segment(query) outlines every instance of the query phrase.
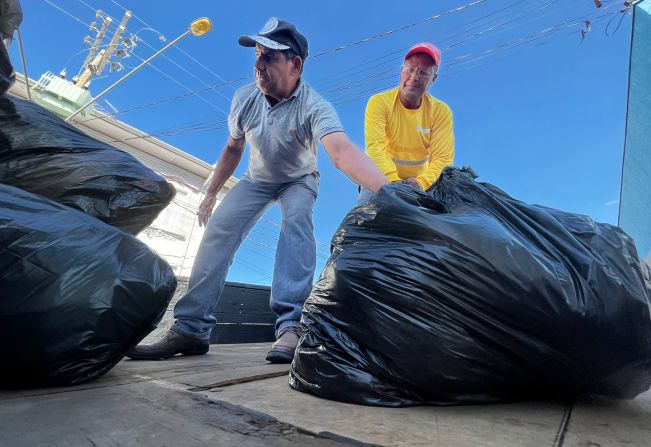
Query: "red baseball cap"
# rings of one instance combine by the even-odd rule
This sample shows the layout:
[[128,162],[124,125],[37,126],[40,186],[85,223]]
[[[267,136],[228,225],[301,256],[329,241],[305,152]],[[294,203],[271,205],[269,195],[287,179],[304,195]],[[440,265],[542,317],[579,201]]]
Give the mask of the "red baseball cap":
[[427,54],[434,60],[437,67],[440,65],[441,55],[440,50],[434,45],[428,42],[422,42],[414,45],[410,49],[405,56],[405,60],[414,54],[419,53]]

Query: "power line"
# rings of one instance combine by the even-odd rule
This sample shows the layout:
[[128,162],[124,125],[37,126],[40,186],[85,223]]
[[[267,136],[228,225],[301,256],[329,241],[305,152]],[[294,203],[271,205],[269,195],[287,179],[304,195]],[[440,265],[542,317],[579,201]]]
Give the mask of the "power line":
[[241,245],[242,248],[247,248],[260,256],[261,256],[268,259],[273,261],[274,259],[275,258],[266,253],[262,253],[250,247],[245,244],[246,242],[251,243],[258,245],[262,245],[264,248],[264,245],[259,243],[256,241],[252,240],[247,236]]
[[[516,39],[516,40],[500,44],[476,54],[472,53],[457,57],[453,59],[446,64],[446,68],[452,67],[456,65],[461,65],[477,61],[502,50],[506,51],[533,41],[578,25],[583,25],[585,20],[586,16],[582,17],[563,22],[563,23],[546,28],[536,33]],[[331,99],[333,105],[339,105],[357,101],[368,97],[368,94],[373,94],[391,87],[384,84],[382,87],[377,87],[356,93],[352,96],[347,96],[334,99]],[[607,16],[614,13],[604,14],[597,16],[598,12],[594,12],[587,15],[594,21],[604,16]],[[615,3],[608,6],[607,9],[618,5]],[[542,44],[538,44],[534,46],[539,46]],[[600,12],[606,9],[605,7]]]
[[625,13],[630,9],[631,5],[630,3],[624,3],[624,9],[620,10],[621,14],[622,12],[620,20],[617,26],[612,34],[609,33],[609,28],[615,17],[611,18],[611,19],[606,26],[605,31],[606,36],[610,37],[614,35],[618,30],[620,27],[625,16]]
[[[527,11],[519,14],[507,21],[498,23],[471,36],[456,42],[442,49],[444,53],[449,50],[475,39],[485,36],[488,31],[492,31],[526,17],[539,10],[543,9],[560,0],[545,0]],[[523,0],[520,1],[471,22],[463,26],[471,25],[485,18],[507,9],[516,5],[521,4]],[[481,24],[470,29],[446,38],[437,40],[438,43],[446,41],[464,34],[475,29],[485,26],[485,24]],[[399,53],[403,54],[406,49],[403,49],[389,53],[381,58]],[[378,74],[373,74],[364,78],[359,81],[368,80],[373,80]],[[385,61],[373,66],[373,68],[383,66],[389,61]],[[339,88],[331,88],[327,93],[333,93],[339,90]],[[443,67],[449,66],[449,62],[446,62]],[[400,59],[401,55],[397,58],[392,58],[392,60]],[[369,70],[370,68],[358,71],[360,72]],[[354,81],[358,83],[364,82]]]
[[[181,46],[177,44],[174,48],[179,51],[191,60],[217,78],[222,82],[228,85],[228,81],[225,80],[219,75],[208,67],[192,56],[187,52],[183,50]],[[158,30],[146,22],[138,16],[134,14],[133,17],[135,18],[143,24],[148,27],[162,35]],[[111,2],[125,11],[128,10],[120,4],[114,0],[111,0]]]
[[[386,61],[378,63],[377,62],[390,56],[392,61],[401,58],[399,57],[391,57],[393,56],[404,54],[408,47],[401,47],[400,49],[393,51],[381,56],[372,59],[366,62],[345,70],[341,70],[337,72],[337,75],[351,71],[372,63],[376,63],[376,64],[370,67],[353,72],[352,74],[358,74],[362,72],[367,71],[372,68],[381,66],[390,61]],[[474,20],[461,26],[461,28],[477,23],[489,17],[504,11],[527,1],[528,0],[520,0],[512,4]],[[467,30],[453,36],[443,39],[437,39],[438,44],[439,43],[464,34],[469,31]],[[330,75],[315,81],[314,86],[318,85],[322,86],[321,82],[333,76]],[[339,76],[334,80],[339,80],[349,77],[347,76]],[[484,25],[478,25],[477,27],[471,28],[471,30],[482,26]]]
[[[197,93],[210,90],[226,84],[232,88],[234,83],[250,78],[250,76],[246,76],[241,78],[221,84],[210,86],[206,89],[190,90],[188,94],[180,95],[156,101],[140,106],[133,107],[133,108],[107,115],[108,116],[114,116],[147,107],[160,104],[182,98]],[[475,23],[478,21],[496,14],[510,8],[522,3],[525,0],[521,0],[517,2],[493,12],[485,16],[470,23],[471,24]],[[389,56],[396,53],[405,51],[401,49],[395,52],[389,54]],[[141,22],[147,26],[151,26],[149,24],[138,18]],[[373,74],[370,78],[374,78],[378,76],[377,74]],[[101,119],[101,117],[90,118],[92,119]],[[326,91],[329,93],[336,91],[336,86],[332,92]],[[361,81],[352,81],[355,83],[359,83]],[[371,61],[372,62],[377,61],[377,58]],[[350,88],[348,85],[342,86],[344,87]],[[379,66],[383,64],[375,64]],[[158,32],[155,28],[154,31]],[[148,46],[152,47],[145,42]],[[448,41],[449,39],[443,39]],[[90,6],[84,3],[91,8]],[[463,26],[469,25],[467,24]]]
[[[210,87],[210,85],[200,78],[191,72],[181,65],[176,62],[167,55],[163,54],[162,56],[169,61],[174,65],[197,80],[205,86]],[[230,104],[230,99],[220,92],[211,88],[208,90],[217,94],[224,99]],[[156,51],[156,49],[141,37],[139,41],[143,43],[153,50]]]
[[50,1],[48,0],[42,0],[45,2],[49,4],[60,11],[77,21],[87,27],[90,27],[90,24],[87,23],[81,20],[81,19],[70,13],[66,10],[56,5]]
[[[272,240],[276,243],[279,241],[279,235],[269,235],[259,230],[260,229],[252,228],[251,232],[262,237],[265,237]],[[316,249],[317,253],[317,256],[320,256],[321,258],[325,258],[329,257],[329,251],[326,251],[322,249],[317,245]]]
[[[378,35],[372,36],[361,41],[351,43],[343,46],[336,49],[327,51],[316,55],[309,58],[309,60],[313,60],[324,55],[368,41],[391,34],[398,31],[438,18],[451,13],[460,11],[476,4],[484,2],[486,0],[479,0],[460,7],[419,21]],[[161,103],[187,96],[183,95],[167,99],[158,101],[128,110],[136,110]],[[223,85],[227,85],[234,89],[233,84],[238,81],[250,78],[250,76],[246,76],[233,81],[225,81]],[[160,32],[134,14],[133,17],[134,17],[146,26],[160,33]],[[190,94],[210,90],[211,90],[216,86],[208,86],[208,89],[193,90],[195,91],[189,90]],[[126,11],[127,9],[112,0],[110,1]],[[91,9],[94,9],[82,0],[78,0]],[[141,40],[152,49],[154,48],[142,39]],[[127,113],[123,111],[116,114]],[[516,3],[517,4],[526,0],[522,0]],[[95,120],[100,118],[91,118]],[[511,6],[502,9],[507,9]],[[220,76],[219,79],[223,79]]]
[[[514,44],[517,44],[526,40],[526,43],[541,37],[561,31],[565,29],[577,26],[583,26],[586,18],[590,18],[592,22],[604,17],[613,14],[617,14],[617,12],[611,12],[613,13],[602,14],[597,16],[593,13],[569,20],[560,24],[549,27],[538,32],[515,40],[510,42],[493,47],[478,54],[479,55],[483,55],[492,53],[504,47],[510,46]],[[457,62],[453,62],[447,66],[452,66],[467,63],[461,60],[473,56],[471,53],[466,55],[455,58]],[[618,4],[611,4],[600,11],[604,11]]]
[[[264,221],[278,228],[282,228],[282,226],[276,222],[272,220],[267,218],[263,218]],[[330,244],[326,244],[322,242],[317,240],[317,244],[328,247],[328,249],[330,248]]]
[[[358,92],[356,96],[339,98],[331,101],[333,105],[342,105],[358,101],[363,99],[367,99],[371,95],[386,90],[396,84],[390,84],[369,89],[362,92]],[[557,29],[549,29],[543,30],[545,34],[528,36],[529,40],[521,39],[497,46],[500,47],[511,46],[508,50],[518,47],[547,36],[565,30],[562,28]],[[467,55],[463,57],[473,56],[470,59],[458,62],[456,65],[461,65],[471,63],[495,55],[494,50],[498,47],[495,47],[477,54]],[[482,62],[481,64],[469,67],[468,68],[444,73],[445,77],[485,65]],[[617,14],[616,11],[593,18],[593,23],[599,22],[602,18]],[[555,39],[549,39],[541,43],[538,43],[523,50],[529,50],[536,47],[544,45]],[[498,58],[491,58],[490,61],[510,56],[517,53],[504,54]],[[566,36],[574,33],[574,31],[571,33],[567,33],[558,37]],[[570,25],[575,26],[582,22],[576,22]]]
[[[209,87],[207,83],[185,68],[173,60],[166,54],[162,54],[162,57],[166,59],[177,67],[203,84]],[[192,91],[191,89],[169,76],[163,71],[159,69],[151,63],[148,65],[155,69],[173,81],[187,90]],[[220,111],[226,115],[229,115],[224,110],[216,106],[201,96],[197,94],[197,96],[212,107]],[[131,16],[142,22],[144,24],[150,29],[162,36],[162,33],[150,26],[141,19],[131,12]],[[77,0],[92,11],[97,11],[97,9],[83,0]],[[230,104],[230,98],[228,98],[220,92],[213,90],[215,89],[209,89],[205,91],[213,91],[224,99]],[[151,49],[155,51],[157,50],[143,38],[139,38],[138,41],[141,42]],[[114,20],[110,26],[114,26],[119,30],[119,26],[116,19],[107,14],[105,15]],[[128,10],[120,5],[116,1],[111,1],[115,4],[127,12]],[[139,56],[134,52],[131,54],[144,62],[144,59]],[[106,37],[111,37],[110,35]]]
[[[453,13],[458,12],[470,7],[484,2],[486,0],[477,0],[453,9],[418,21],[383,33],[368,37],[364,39],[341,46],[334,49],[325,51],[309,58],[309,60],[313,60],[319,57],[337,52],[347,48],[365,43],[378,38],[387,36],[396,32],[404,30],[412,27]],[[153,29],[158,32],[158,31],[146,22],[134,15],[134,16],[145,25]],[[508,6],[494,13],[502,11],[520,3],[525,0],[521,0],[513,5]],[[113,0],[110,0],[115,4],[123,9],[126,9]],[[226,83],[232,87],[232,82]],[[373,75],[374,77],[378,75]]]
[[[217,86],[209,86],[205,89],[191,90],[185,86],[189,93],[185,95],[181,95],[174,97],[157,101],[142,106],[134,107],[128,111],[135,110],[147,107],[153,105],[159,104],[180,98],[191,95],[197,93],[201,91],[207,91],[212,89]],[[356,85],[364,84],[363,80],[372,80],[379,77],[379,73],[375,73],[366,78],[364,78],[361,80],[352,81],[348,81],[346,84],[334,87],[326,91],[328,93],[333,93],[339,90],[343,90],[350,89]],[[497,11],[495,11],[479,19],[480,20],[505,10],[519,4],[525,0],[520,0],[520,1],[510,5]],[[406,27],[412,26],[419,23],[422,23],[433,18],[442,16],[447,13],[443,13],[414,23],[415,24],[406,25]],[[452,11],[457,11],[469,6],[473,5],[480,2],[474,2],[447,12],[448,14]],[[461,44],[465,41],[469,40],[469,38],[464,39],[464,40],[457,42],[449,47],[448,48]],[[371,36],[371,38],[377,38],[391,33],[389,32],[374,36]],[[503,25],[505,23],[510,23],[518,18],[499,24],[492,28]],[[548,1],[543,7],[543,8],[554,2],[559,0],[554,0],[550,2]],[[226,83],[233,88],[232,85],[236,81],[231,81]],[[151,26],[139,18],[137,19],[147,26]],[[479,33],[474,36],[485,34],[487,30],[485,30]],[[345,47],[352,46],[357,43],[355,42],[351,44],[345,45]],[[79,0],[87,6],[92,9],[89,5],[81,0]],[[116,2],[112,2],[124,9],[126,9],[120,5]],[[126,113],[126,111],[123,111],[116,114]],[[470,23],[471,24],[475,23],[478,21],[476,20]],[[370,38],[368,38],[363,41],[369,40]],[[239,78],[243,80],[247,78]],[[524,14],[520,14],[521,17]],[[99,119],[97,118],[91,118],[94,119]],[[323,54],[328,52],[324,52]],[[384,78],[380,78],[380,80]]]
[[323,56],[335,53],[349,48],[355,46],[367,43],[375,39],[390,35],[435,19],[458,12],[486,1],[487,0],[475,0],[475,1],[447,11],[397,28],[378,34],[347,44],[319,53],[313,56],[308,57],[308,60],[313,60]]
[[[451,72],[446,72],[446,76],[454,75],[483,66],[487,63],[506,58],[520,53],[546,44],[561,37],[563,37],[575,34],[575,30],[571,32],[556,36],[545,41],[519,50],[514,52],[492,57],[488,60],[463,68],[454,70]],[[482,59],[486,59],[488,55],[478,57],[464,62],[464,64],[471,64]],[[539,36],[528,41],[519,43],[511,48],[509,50],[539,39]],[[598,23],[602,18],[595,18],[592,23]],[[617,14],[615,11],[606,15],[606,17]]]
[[[446,51],[461,45],[470,40],[482,37],[495,30],[518,21],[523,18],[526,18],[532,14],[532,12],[536,12],[547,8],[561,0],[551,0],[543,3],[542,6],[517,15],[515,17],[482,30],[477,33],[460,40],[444,48]],[[570,2],[566,2],[565,7],[566,8],[574,5]],[[535,19],[538,19],[545,16],[536,15]],[[574,4],[578,3],[576,0]],[[503,29],[498,32],[504,31]],[[557,10],[553,12],[559,12]]]
[[103,119],[107,117],[113,117],[134,111],[157,105],[181,99],[206,91],[228,85],[232,85],[239,82],[250,78],[250,76],[246,76],[223,83],[211,85],[205,88],[190,91],[187,93],[170,97],[155,101],[131,108],[97,117],[91,118],[83,122],[99,119]]
[[320,94],[325,96],[331,93],[353,88],[359,85],[379,78],[383,75],[390,73],[392,77],[395,77],[396,71],[396,67],[390,67],[377,73],[375,73],[364,78],[356,80],[354,80],[342,85],[338,85],[334,87],[320,91]]
[[[473,63],[501,50],[509,50],[558,31],[563,26],[575,26],[578,22],[567,25],[566,21],[564,24],[554,26],[546,29],[539,33],[521,38],[514,41],[499,45],[479,53],[480,54],[469,54],[452,59],[446,66],[465,65]],[[446,48],[451,48],[465,43],[478,37],[483,36],[496,29],[526,17],[536,8],[543,9],[558,1],[558,0],[547,1],[540,3],[531,8],[526,12],[522,12],[508,20],[499,23],[452,44]],[[148,136],[159,135],[172,135],[180,133],[189,132],[210,130],[223,128],[225,123],[212,121],[214,122],[203,123],[164,130]],[[369,82],[374,81],[380,81],[387,78],[380,76],[390,70],[384,70],[378,73],[374,73],[364,78],[351,81],[347,79],[345,84],[335,86],[327,90],[326,93],[332,93],[344,90],[350,90]],[[336,104],[343,104],[361,99],[363,94],[370,92],[375,92],[379,88],[375,88],[332,100]],[[199,90],[190,90],[190,89],[184,86],[189,93],[161,100],[133,108],[128,110],[136,110],[153,105],[174,100],[194,94]],[[487,17],[494,15],[518,4],[525,0],[519,1],[463,26],[471,25]],[[467,32],[467,30],[446,39],[447,40]],[[205,91],[217,87],[210,85],[207,89],[199,89]],[[133,137],[128,139],[146,138],[147,136],[142,137]],[[465,6],[473,5],[480,2],[475,2]],[[425,19],[416,23],[418,24],[429,19]],[[376,37],[386,35],[386,33],[381,35],[371,36]],[[126,113],[126,111],[116,113]],[[354,43],[346,46],[352,46]],[[614,3],[608,6],[613,6]],[[232,81],[229,84],[236,82]]]
[[262,270],[257,266],[235,255],[234,259],[234,263],[238,263],[243,265],[247,267],[251,270],[261,275],[266,279],[272,279],[272,275]]
[[[540,32],[506,43],[501,44],[477,54],[468,54],[452,59],[452,62],[448,62],[447,66],[461,65],[474,62],[483,58],[502,49],[510,49],[525,44],[529,42],[546,36],[568,27],[583,23],[583,20],[579,21],[567,21],[555,26],[546,28]],[[185,132],[212,130],[220,129],[224,127],[223,123],[210,123],[196,127],[190,127],[174,128],[158,132],[157,134],[164,135],[170,135]],[[333,100],[333,104],[338,105],[356,101],[365,98],[368,93],[374,93],[387,88],[387,86],[382,86],[356,93],[351,96],[337,98]],[[370,78],[380,80],[388,78],[375,74],[362,80],[353,81],[338,87],[328,90],[328,94],[344,89],[349,89],[361,85]],[[547,1],[543,6],[551,4],[553,2]],[[512,22],[512,20],[505,22],[500,22],[503,24]],[[132,137],[132,139],[146,137]],[[380,75],[388,71],[384,70]]]
[[[151,63],[146,66],[153,68],[167,78],[182,87],[189,92],[193,92],[191,89],[179,81],[175,79]],[[197,94],[196,96],[210,106],[221,112],[228,117],[228,112],[225,111],[211,102],[206,99],[201,95]],[[146,60],[134,53],[133,55],[142,61]]]
[[197,122],[190,122],[185,125],[177,127],[164,129],[151,133],[147,133],[147,134],[109,141],[109,143],[115,143],[129,141],[133,140],[150,138],[156,136],[170,136],[182,133],[195,132],[220,129],[225,127],[227,120],[220,118],[218,119],[214,119]]
[[[471,23],[471,24],[500,12],[520,4],[526,0],[521,0],[517,2],[501,9],[497,11],[495,11],[479,19],[472,22]],[[157,102],[153,102],[147,105],[145,105],[141,107],[136,107],[132,109],[129,109],[129,111],[133,110],[137,110],[151,105],[155,105],[160,103],[167,102],[167,100],[162,100]],[[430,18],[422,20],[416,23],[421,23],[425,21],[430,20],[433,18],[431,16]],[[227,84],[233,88],[232,85],[235,81],[231,81],[227,83]],[[251,77],[249,76],[245,77],[244,77],[237,80],[236,81],[243,80]],[[147,26],[151,26],[149,24],[141,20],[141,22]],[[379,75],[375,74],[371,75],[371,79],[376,77]],[[390,54],[390,55],[396,53],[405,51],[401,49],[401,50],[398,51]],[[196,90],[193,92],[203,91],[207,90],[206,89],[202,89],[200,90]],[[180,97],[178,97],[174,97],[169,100],[171,100],[175,99]],[[354,81],[353,82],[357,83],[360,81]],[[310,58],[314,60],[315,57]],[[345,87],[351,88],[346,85]],[[182,97],[186,96],[185,95],[181,96],[179,96]],[[127,113],[125,112],[119,112],[122,113]],[[444,40],[450,40],[448,39],[450,38],[446,39]],[[353,44],[349,45],[347,46],[353,46],[351,45]],[[456,11],[457,10],[452,10],[452,11]],[[435,17],[439,17],[437,16],[432,16]],[[555,0],[553,1],[557,1],[559,0]],[[95,118],[93,119],[97,119],[99,118]],[[377,59],[373,60],[376,61]],[[459,8],[456,9],[458,10]],[[381,65],[383,64],[378,64]]]
[[91,6],[87,3],[82,0],[77,0],[81,3],[93,11],[96,11],[99,10]]

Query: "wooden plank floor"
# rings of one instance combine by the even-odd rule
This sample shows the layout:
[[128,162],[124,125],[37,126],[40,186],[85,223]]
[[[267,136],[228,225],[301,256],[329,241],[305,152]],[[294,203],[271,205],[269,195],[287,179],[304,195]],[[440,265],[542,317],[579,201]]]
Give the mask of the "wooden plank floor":
[[526,404],[391,408],[369,407],[336,402],[293,391],[289,388],[286,377],[264,380],[226,388],[218,393],[221,400],[254,409],[275,417],[279,420],[307,431],[318,434],[333,433],[345,438],[352,438],[370,444],[393,446],[434,446],[438,447],[481,446],[501,447],[552,446],[562,421],[565,408],[564,404],[551,402],[530,402]]
[[215,384],[246,382],[261,377],[287,375],[288,365],[270,365],[264,359],[269,343],[244,345],[214,345],[206,356],[181,357],[155,362],[124,360],[102,378],[80,386],[14,391],[0,391],[0,447],[62,446],[235,446],[343,446],[351,443],[309,435],[259,412],[207,397],[187,389]]
[[0,446],[200,446],[204,445],[273,446],[328,446],[356,445],[461,447],[472,446],[567,446],[651,446],[651,392],[630,401],[584,400],[571,405],[557,402],[531,402],[503,405],[440,407],[418,407],[394,409],[359,406],[330,401],[294,391],[287,384],[288,365],[272,365],[263,360],[269,343],[239,345],[213,345],[207,355],[150,362],[125,360],[99,380],[73,387],[12,391],[0,391]]

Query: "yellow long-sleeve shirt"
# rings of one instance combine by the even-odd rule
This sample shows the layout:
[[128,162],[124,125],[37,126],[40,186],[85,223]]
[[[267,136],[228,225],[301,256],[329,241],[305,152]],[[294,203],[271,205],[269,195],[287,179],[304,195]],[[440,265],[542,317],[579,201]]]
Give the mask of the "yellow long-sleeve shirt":
[[454,141],[452,113],[448,105],[426,93],[423,98],[420,108],[415,110],[404,108],[398,96],[398,87],[373,96],[368,101],[365,117],[365,130],[366,152],[390,181],[398,181],[410,178],[416,178],[425,191],[436,181],[445,166],[452,164],[454,156]]

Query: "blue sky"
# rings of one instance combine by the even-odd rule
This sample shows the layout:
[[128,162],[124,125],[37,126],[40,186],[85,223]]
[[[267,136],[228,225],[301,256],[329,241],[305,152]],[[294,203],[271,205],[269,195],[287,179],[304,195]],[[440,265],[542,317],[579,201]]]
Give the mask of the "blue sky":
[[[111,105],[121,111],[186,94],[184,98],[119,114],[120,119],[151,134],[163,132],[161,139],[209,163],[215,163],[228,136],[224,121],[234,89],[251,79],[215,87],[253,74],[254,51],[237,45],[238,35],[256,33],[271,15],[293,21],[309,40],[311,55],[318,55],[306,64],[304,79],[334,104],[352,141],[364,148],[363,120],[366,101],[371,94],[397,86],[401,56],[414,42],[431,41],[444,50],[440,76],[429,92],[449,104],[454,114],[456,143],[455,164],[472,166],[483,181],[492,183],[520,200],[589,215],[599,221],[616,224],[624,137],[631,16],[619,13],[623,1],[605,1],[599,10],[592,0],[448,0],[399,2],[395,1],[265,2],[178,1],[78,0],[22,0],[25,17],[21,30],[30,77],[37,78],[45,71],[77,73],[85,57],[83,39],[89,33],[86,25],[96,20],[94,11],[99,8],[119,22],[126,8],[135,13],[126,28],[142,38],[131,57],[121,62],[129,69],[164,45],[158,32],[169,41],[185,31],[192,20],[207,15],[215,28],[202,38],[188,37],[156,61],[106,96]],[[330,238],[355,201],[356,187],[334,168],[322,149],[318,159],[322,177],[315,215],[318,254],[317,276],[327,259]],[[228,280],[269,285],[280,214],[274,207],[249,237],[237,256]],[[97,94],[125,73],[120,72],[92,82],[91,91]],[[16,44],[10,50],[17,71],[22,71]],[[591,31],[581,40],[586,20],[591,19]],[[246,166],[244,159],[234,175],[242,175]],[[187,94],[203,88],[201,95]],[[469,4],[460,11],[445,13]],[[102,100],[102,108],[112,107]]]

